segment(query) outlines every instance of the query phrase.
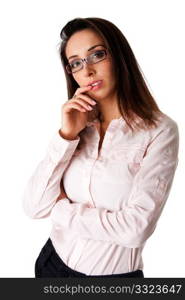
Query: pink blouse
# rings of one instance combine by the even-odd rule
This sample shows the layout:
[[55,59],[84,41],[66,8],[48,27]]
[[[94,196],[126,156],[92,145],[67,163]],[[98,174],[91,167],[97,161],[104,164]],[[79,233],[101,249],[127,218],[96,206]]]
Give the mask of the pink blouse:
[[[67,266],[75,270],[90,275],[104,275],[125,273],[143,269],[142,250],[147,240],[154,231],[159,218],[169,195],[178,161],[179,135],[177,123],[164,113],[160,118],[157,128],[147,129],[132,133],[123,118],[114,119],[110,122],[105,134],[101,149],[98,151],[100,137],[99,132],[100,124],[98,119],[88,123],[82,135],[71,141],[61,137],[58,130],[53,136],[48,146],[45,157],[38,165],[28,182],[23,195],[23,207],[26,214],[32,218],[42,218],[50,216],[52,224],[50,236],[57,253]],[[61,192],[60,185],[61,178],[68,198],[56,201]],[[79,142],[83,144],[81,149],[77,149]]]

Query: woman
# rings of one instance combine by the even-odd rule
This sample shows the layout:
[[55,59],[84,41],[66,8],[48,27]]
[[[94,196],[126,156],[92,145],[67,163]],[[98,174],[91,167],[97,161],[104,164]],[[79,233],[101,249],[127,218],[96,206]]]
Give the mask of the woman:
[[175,121],[165,114],[161,112],[145,83],[134,55],[127,41],[121,31],[109,21],[99,18],[77,18],[67,23],[61,32],[61,43],[59,51],[66,76],[69,100],[62,105],[62,125],[50,141],[45,158],[38,165],[34,173],[29,180],[23,196],[24,209],[27,215],[33,218],[51,217],[52,225],[50,237],[42,249],[36,261],[35,272],[35,277],[144,277],[143,269],[142,250],[147,240],[153,232],[168,197],[178,162],[178,148],[179,142],[178,127]]

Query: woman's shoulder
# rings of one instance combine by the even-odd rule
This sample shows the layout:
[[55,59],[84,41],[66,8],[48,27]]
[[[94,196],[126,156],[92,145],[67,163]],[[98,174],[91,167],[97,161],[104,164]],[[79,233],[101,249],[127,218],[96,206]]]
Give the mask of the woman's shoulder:
[[149,126],[151,127],[146,127],[136,131],[134,133],[128,134],[129,136],[132,140],[141,141],[141,143],[148,145],[150,143],[158,137],[161,136],[172,136],[172,135],[176,137],[179,135],[178,125],[176,121],[170,116],[169,115],[162,112],[156,114],[155,119],[155,125]]
[[158,117],[157,126],[153,128],[148,131],[148,141],[150,142],[160,137],[161,140],[163,137],[163,140],[170,138],[170,139],[175,138],[173,139],[178,140],[179,136],[179,131],[177,121],[167,114],[162,112]]
[[159,121],[158,125],[159,129],[165,129],[163,130],[170,128],[168,129],[172,129],[173,128],[178,130],[178,125],[176,120],[175,120],[170,116],[169,115],[162,112],[159,117]]

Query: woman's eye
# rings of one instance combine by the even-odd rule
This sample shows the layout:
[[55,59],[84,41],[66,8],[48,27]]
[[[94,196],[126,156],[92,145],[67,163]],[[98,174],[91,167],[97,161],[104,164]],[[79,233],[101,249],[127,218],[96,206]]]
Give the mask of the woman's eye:
[[98,58],[101,58],[104,54],[104,52],[102,51],[98,51],[94,53],[94,56]]
[[75,68],[79,66],[81,62],[79,61],[74,61],[76,62],[72,62],[71,65],[72,68]]

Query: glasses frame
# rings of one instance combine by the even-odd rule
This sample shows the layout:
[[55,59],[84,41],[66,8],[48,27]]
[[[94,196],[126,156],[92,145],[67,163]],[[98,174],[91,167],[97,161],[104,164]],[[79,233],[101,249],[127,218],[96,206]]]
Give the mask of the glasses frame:
[[[89,55],[85,58],[81,59],[76,59],[82,62],[82,66],[78,71],[72,72],[71,69],[71,63],[70,63],[66,65],[66,69],[68,74],[73,74],[83,69],[84,67],[84,63],[86,62],[88,64],[95,64],[100,62],[101,61],[102,61],[107,58],[108,52],[107,54],[107,49],[100,49],[102,50],[97,50],[93,53]],[[89,58],[90,58],[97,52],[99,51],[103,51],[105,53],[105,57],[97,62],[89,63]]]

